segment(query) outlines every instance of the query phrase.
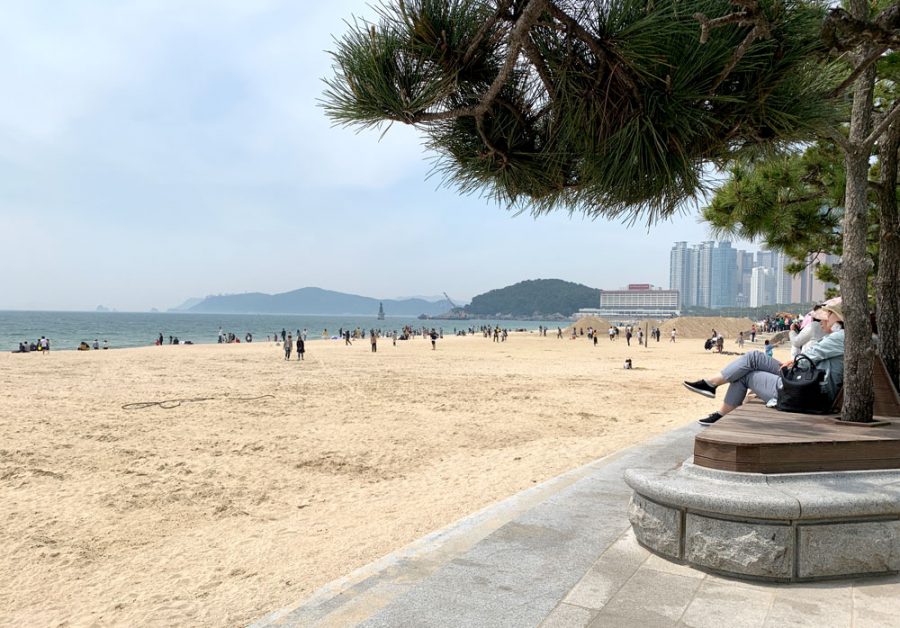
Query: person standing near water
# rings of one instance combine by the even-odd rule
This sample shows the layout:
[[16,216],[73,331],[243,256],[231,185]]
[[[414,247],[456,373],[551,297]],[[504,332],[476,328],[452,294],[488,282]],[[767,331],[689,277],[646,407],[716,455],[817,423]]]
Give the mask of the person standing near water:
[[430,337],[433,351],[434,350],[436,350],[436,340],[438,339],[438,335],[435,329],[433,327],[430,332]]
[[374,329],[370,329],[370,334],[371,352],[377,352],[377,336]]
[[285,360],[290,360],[293,342],[290,334],[288,334],[283,346],[285,354]]
[[305,341],[303,337],[298,335],[296,342],[297,350],[297,357],[298,361],[304,360],[305,346]]

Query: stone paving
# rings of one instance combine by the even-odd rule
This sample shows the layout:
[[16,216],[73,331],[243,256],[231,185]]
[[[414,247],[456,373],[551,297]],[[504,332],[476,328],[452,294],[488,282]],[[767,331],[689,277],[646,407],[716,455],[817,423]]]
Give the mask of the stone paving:
[[749,626],[872,627],[900,627],[900,576],[807,584],[765,584],[731,580],[668,561],[652,554],[637,543],[626,518],[630,490],[621,478],[627,468],[673,469],[689,458],[698,426],[686,426],[639,446],[618,453],[534,487],[430,535],[327,586],[306,600],[263,618],[253,626],[473,627],[631,627],[680,626],[726,628]]

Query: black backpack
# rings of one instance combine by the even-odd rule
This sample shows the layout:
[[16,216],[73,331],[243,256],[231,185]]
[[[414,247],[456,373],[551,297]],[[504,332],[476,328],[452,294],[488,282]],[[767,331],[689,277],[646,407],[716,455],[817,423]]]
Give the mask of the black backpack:
[[[813,361],[807,356],[799,353],[791,367],[781,367],[781,380],[777,394],[777,409],[781,411],[790,412],[816,414],[826,414],[831,411],[832,401],[821,385],[825,377],[825,372],[817,369]],[[804,361],[809,365],[805,369],[800,366]]]

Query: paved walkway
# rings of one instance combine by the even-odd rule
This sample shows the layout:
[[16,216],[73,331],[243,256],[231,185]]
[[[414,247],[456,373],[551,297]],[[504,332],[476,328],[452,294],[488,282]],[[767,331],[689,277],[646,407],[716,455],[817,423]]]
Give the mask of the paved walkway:
[[688,626],[717,628],[807,626],[818,628],[900,626],[900,576],[867,580],[791,585],[754,584],[715,576],[658,558],[636,543],[627,520],[628,489],[621,478],[625,469],[639,467],[663,470],[676,467],[691,455],[694,436],[701,427],[690,425],[565,474],[487,508],[324,587],[302,603],[274,613],[253,625],[258,627],[283,626],[448,627],[625,627]]

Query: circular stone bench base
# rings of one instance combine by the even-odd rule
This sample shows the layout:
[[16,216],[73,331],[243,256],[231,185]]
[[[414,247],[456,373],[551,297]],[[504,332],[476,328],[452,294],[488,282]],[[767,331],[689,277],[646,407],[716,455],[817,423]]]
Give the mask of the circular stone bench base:
[[634,491],[629,508],[629,517],[638,541],[659,555],[712,571],[742,578],[782,581],[801,581],[892,574],[900,572],[900,471],[869,471],[765,475],[717,471],[686,463],[678,469],[661,475],[639,470],[627,470],[625,480]]

